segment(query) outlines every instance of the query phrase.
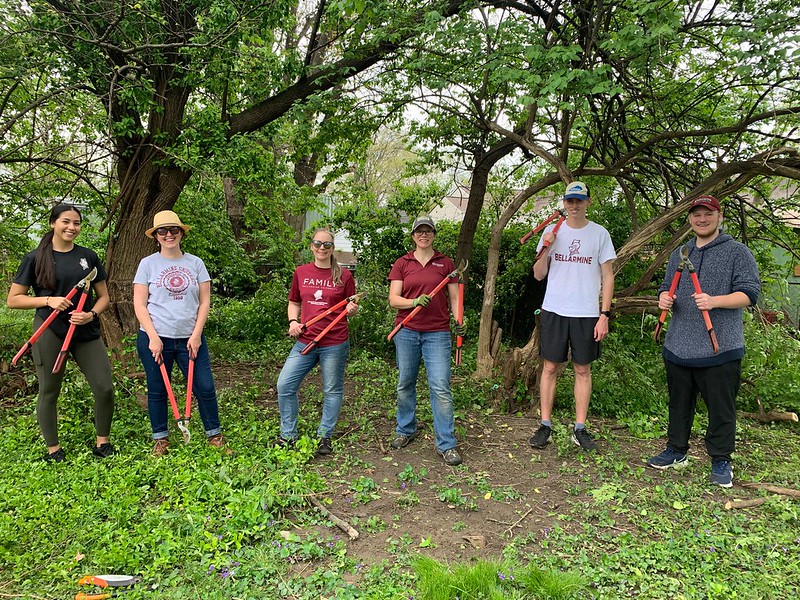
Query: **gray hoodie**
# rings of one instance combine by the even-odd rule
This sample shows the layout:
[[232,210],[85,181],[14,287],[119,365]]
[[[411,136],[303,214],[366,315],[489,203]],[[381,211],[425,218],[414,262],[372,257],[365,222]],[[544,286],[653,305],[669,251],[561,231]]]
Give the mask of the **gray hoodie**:
[[[714,354],[704,320],[692,297],[694,290],[689,271],[685,268],[678,286],[663,350],[663,358],[679,365],[691,367],[706,367],[718,365],[744,357],[743,308],[710,310],[710,318],[719,343],[719,352]],[[727,234],[721,233],[716,239],[701,248],[696,247],[696,238],[688,242],[689,258],[694,265],[699,278],[701,290],[712,296],[743,292],[749,297],[751,304],[755,304],[761,290],[758,270],[754,257],[748,248]],[[659,289],[659,294],[668,290],[680,261],[679,248],[670,255],[664,281]]]

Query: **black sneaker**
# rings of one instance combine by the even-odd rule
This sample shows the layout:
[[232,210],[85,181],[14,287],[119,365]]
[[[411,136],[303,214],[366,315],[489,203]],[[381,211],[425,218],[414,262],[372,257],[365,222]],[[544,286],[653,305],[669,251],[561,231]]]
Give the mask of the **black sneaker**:
[[539,449],[545,448],[550,441],[552,432],[552,427],[545,425],[540,425],[540,426],[529,440],[531,447]]
[[317,451],[317,455],[329,455],[333,453],[332,443],[330,437],[323,437],[319,439]]
[[394,438],[390,442],[390,446],[395,449],[399,449],[405,447],[420,435],[418,430],[413,433],[408,435],[397,433]]
[[682,468],[688,465],[688,460],[687,455],[668,447],[658,455],[651,457],[647,462],[648,466],[658,469],[663,470],[670,468]]
[[115,454],[115,450],[114,446],[110,443],[102,443],[99,447],[92,443],[90,443],[93,455],[102,458],[106,458],[111,456]]
[[286,439],[282,437],[279,437],[274,444],[274,448],[280,448],[291,449],[295,447],[296,443],[296,439]]
[[573,443],[579,446],[586,451],[594,451],[598,448],[592,437],[586,429],[582,428],[577,430],[573,429],[572,438]]
[[65,451],[60,447],[57,451],[50,453],[46,454],[42,459],[46,462],[60,463],[66,461],[66,456]]

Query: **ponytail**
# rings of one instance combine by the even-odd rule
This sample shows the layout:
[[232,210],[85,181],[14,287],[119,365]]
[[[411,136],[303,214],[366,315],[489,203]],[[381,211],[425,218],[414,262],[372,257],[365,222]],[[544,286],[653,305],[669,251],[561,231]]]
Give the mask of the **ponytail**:
[[338,262],[332,253],[330,258],[331,264],[331,278],[334,285],[338,286],[342,285],[342,269]]
[[55,290],[55,262],[52,251],[52,242],[54,233],[51,228],[42,238],[36,250],[35,257],[35,273],[37,285],[42,289]]

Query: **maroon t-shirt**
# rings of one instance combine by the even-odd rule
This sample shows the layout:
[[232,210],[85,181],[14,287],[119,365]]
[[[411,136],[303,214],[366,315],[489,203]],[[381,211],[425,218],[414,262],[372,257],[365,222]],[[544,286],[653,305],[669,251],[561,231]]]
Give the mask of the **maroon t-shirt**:
[[[342,269],[342,284],[335,286],[331,278],[331,268],[319,268],[313,262],[300,266],[295,270],[289,294],[289,301],[301,304],[301,321],[306,322],[348,297],[355,294],[355,283],[352,275],[347,269]],[[318,346],[330,346],[344,343],[349,337],[347,316],[338,322],[319,342]],[[339,315],[341,311],[346,309],[346,305],[311,325],[297,338],[304,343],[309,343]]]
[[[401,295],[405,298],[412,299],[424,294],[430,294],[440,282],[455,270],[454,262],[448,257],[436,251],[430,261],[424,266],[416,259],[412,250],[398,259],[394,264],[388,276],[389,281],[400,279],[403,283]],[[405,327],[413,330],[426,332],[443,331],[450,331],[450,315],[448,305],[447,287],[445,287],[433,297],[430,303],[416,314]],[[414,308],[398,310],[394,325],[399,324]],[[448,283],[457,283],[458,279],[454,277]]]

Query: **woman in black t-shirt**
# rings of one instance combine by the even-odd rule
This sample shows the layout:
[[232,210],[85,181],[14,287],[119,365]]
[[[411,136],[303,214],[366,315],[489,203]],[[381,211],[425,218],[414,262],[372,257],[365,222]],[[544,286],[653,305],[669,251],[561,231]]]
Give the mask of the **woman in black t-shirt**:
[[[82,215],[73,205],[58,204],[51,211],[49,221],[51,229],[43,237],[37,249],[24,257],[8,294],[7,305],[11,308],[36,310],[33,326],[35,332],[54,309],[61,313],[32,346],[32,355],[36,368],[39,387],[37,406],[37,417],[48,452],[43,459],[50,462],[61,462],[65,460],[65,453],[59,442],[57,426],[57,401],[61,388],[64,368],[53,374],[52,370],[70,325],[76,325],[69,351],[88,381],[94,395],[96,443],[90,443],[93,454],[100,457],[109,457],[115,451],[109,440],[113,411],[113,384],[110,361],[100,334],[98,315],[109,307],[109,298],[105,271],[95,252],[74,243],[81,230]],[[76,295],[70,300],[65,297],[77,283],[88,275],[94,267],[98,272],[91,286],[90,293],[81,312],[74,310],[80,296]],[[32,288],[34,296],[28,294]]]

